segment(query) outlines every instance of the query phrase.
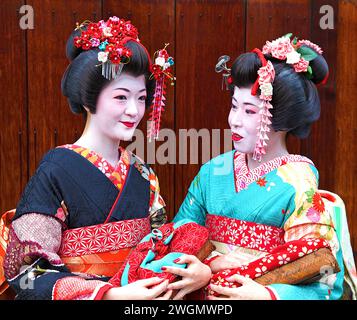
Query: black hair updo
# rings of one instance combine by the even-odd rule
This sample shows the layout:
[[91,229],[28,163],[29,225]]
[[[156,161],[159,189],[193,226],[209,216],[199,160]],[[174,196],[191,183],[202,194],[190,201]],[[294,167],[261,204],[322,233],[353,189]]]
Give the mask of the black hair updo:
[[[98,60],[99,49],[82,50],[74,45],[74,38],[80,35],[81,30],[74,30],[67,41],[66,50],[66,55],[70,62],[62,78],[61,85],[62,94],[67,97],[71,111],[76,114],[85,113],[84,105],[88,108],[93,115],[96,111],[96,106],[99,95],[103,88],[111,82],[102,75],[102,69]],[[151,74],[149,58],[144,48],[134,40],[128,41],[125,45],[132,53],[129,63],[124,65],[122,72],[126,72],[134,76],[139,76],[144,75],[145,77],[147,96],[145,103],[146,107],[150,106],[152,101],[155,87],[155,80],[149,79]]]
[[[273,107],[270,111],[272,115],[272,126],[275,131],[285,131],[300,138],[305,138],[309,135],[312,123],[318,119],[320,115],[320,101],[316,85],[322,82],[328,74],[328,66],[325,58],[314,50],[310,48],[316,52],[317,56],[315,59],[309,62],[313,72],[313,77],[309,80],[305,73],[299,73],[295,71],[293,66],[281,60],[276,59],[270,55],[264,55],[266,59],[271,61],[275,70],[275,78],[273,84],[273,94],[271,103]],[[248,87],[253,85],[257,78],[257,73],[262,64],[256,53],[243,53],[234,62],[231,70],[232,82],[230,88],[232,95],[234,91],[234,86],[241,87]]]

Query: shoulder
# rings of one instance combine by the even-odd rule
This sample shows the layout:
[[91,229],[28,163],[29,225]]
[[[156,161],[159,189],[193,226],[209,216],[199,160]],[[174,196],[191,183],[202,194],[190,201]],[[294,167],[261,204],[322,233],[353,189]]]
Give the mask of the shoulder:
[[78,154],[67,148],[61,147],[58,147],[51,149],[46,153],[44,155],[41,160],[40,165],[46,164],[47,165],[51,164],[54,165],[62,165],[60,164],[71,162],[72,164],[75,159],[81,159],[82,157]]
[[55,173],[59,172],[63,173],[63,171],[69,172],[73,172],[78,166],[82,165],[81,160],[83,157],[75,152],[72,151],[66,148],[58,147],[57,148],[51,149],[43,156],[40,162],[38,167],[38,171]]
[[294,161],[292,160],[281,166],[277,170],[277,174],[283,181],[288,183],[294,186],[295,190],[298,192],[299,190],[303,192],[312,189],[317,190],[319,181],[319,174],[317,169],[311,160],[305,157],[299,156],[301,157],[296,157]]

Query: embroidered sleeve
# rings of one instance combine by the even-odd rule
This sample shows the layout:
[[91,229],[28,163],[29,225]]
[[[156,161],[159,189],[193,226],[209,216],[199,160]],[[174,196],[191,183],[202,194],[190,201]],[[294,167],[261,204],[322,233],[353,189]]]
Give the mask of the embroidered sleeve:
[[174,218],[174,222],[184,219],[189,219],[198,223],[205,226],[206,212],[207,214],[206,205],[206,190],[208,182],[209,172],[208,174],[209,168],[207,164],[206,164],[201,167],[199,172],[196,176],[192,182],[190,186],[187,194],[177,214]]
[[158,228],[167,222],[167,216],[165,208],[166,205],[160,193],[159,181],[157,176],[150,167],[149,173],[150,189],[150,208],[149,210],[151,225],[152,228]]
[[327,241],[340,267],[341,271],[336,274],[330,274],[322,279],[318,282],[306,285],[288,285],[276,284],[269,286],[280,299],[339,299],[342,294],[343,288],[343,267],[342,256],[339,243],[331,215],[326,208],[323,200],[317,189],[317,178],[315,177],[310,179],[306,179],[300,183],[301,188],[296,188],[296,193],[291,212],[284,225],[285,234],[284,239],[286,243],[296,240],[305,238],[316,239],[323,239]]
[[41,214],[35,213],[25,214],[13,221],[10,231],[10,237],[6,252],[4,263],[4,267],[5,275],[10,285],[15,290],[17,299],[63,300],[78,299],[100,299],[105,291],[109,289],[111,285],[103,281],[99,281],[97,277],[87,278],[77,276],[70,272],[63,263],[57,253],[60,247],[62,232],[62,223],[55,218]]

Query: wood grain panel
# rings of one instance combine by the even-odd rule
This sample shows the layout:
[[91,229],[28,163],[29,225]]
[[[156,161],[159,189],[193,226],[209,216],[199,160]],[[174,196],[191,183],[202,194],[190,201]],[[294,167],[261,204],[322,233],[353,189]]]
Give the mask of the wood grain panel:
[[0,117],[1,128],[0,133],[0,144],[1,148],[0,159],[0,188],[1,192],[0,201],[0,215],[6,211],[14,208],[21,195],[24,186],[27,182],[27,171],[28,167],[27,154],[27,111],[26,88],[26,31],[20,28],[19,23],[21,16],[19,12],[20,7],[24,4],[24,1],[15,0],[5,0],[1,2],[0,19],[2,26],[2,30],[0,34],[0,74],[2,93],[0,96],[0,104],[1,108]]
[[[230,56],[232,60],[244,50],[244,1],[188,1],[178,0],[176,4],[176,67],[177,79],[176,102],[176,134],[181,129],[208,129],[211,134],[213,129],[220,129],[223,137],[223,130],[228,128],[228,116],[231,97],[229,92],[221,89],[222,76],[214,71],[217,60],[221,55],[226,54]],[[199,158],[198,164],[192,164],[192,159],[188,156],[189,164],[178,164],[175,171],[176,177],[175,191],[176,195],[176,212],[181,204],[186,194],[191,181],[198,172],[200,166],[204,161],[201,149],[202,145],[212,141],[200,143],[198,148]],[[187,149],[180,142],[181,148],[180,153],[190,150],[191,143],[187,143]],[[221,144],[220,152],[224,151]]]
[[325,154],[325,161],[330,163],[330,169],[334,174],[334,189],[341,197],[345,201],[355,260],[357,264],[357,219],[356,215],[357,207],[357,152],[356,148],[357,130],[357,99],[355,94],[357,87],[357,59],[355,53],[357,49],[356,33],[357,27],[357,3],[353,1],[339,1],[339,14],[337,34],[337,45],[336,90],[336,110],[335,114],[336,128],[335,134],[336,144],[336,162],[330,162],[330,155]]
[[[334,178],[334,172],[331,168],[331,163],[336,163],[336,134],[336,84],[337,44],[337,28],[331,29],[321,29],[320,24],[321,15],[320,10],[321,6],[325,5],[329,5],[333,8],[336,21],[337,23],[338,7],[338,0],[332,0],[326,1],[324,0],[312,1],[312,13],[311,40],[323,49],[323,55],[329,66],[329,75],[328,82],[324,85],[317,85],[321,104],[321,114],[320,118],[313,126],[309,141],[310,141],[308,155],[314,162],[319,171],[320,179],[320,188],[338,193],[338,191],[335,187]],[[329,161],[326,161],[326,155],[328,155]]]
[[[113,15],[129,20],[138,28],[140,41],[143,43],[152,58],[156,51],[163,48],[166,43],[170,43],[167,49],[170,54],[175,58],[175,18],[175,8],[174,1],[168,0],[150,0],[138,1],[126,0],[122,1],[108,0],[104,0],[103,5],[103,14],[106,19]],[[175,176],[175,168],[173,164],[160,164],[155,157],[147,156],[150,149],[157,151],[160,146],[165,149],[163,132],[162,130],[158,141],[149,143],[146,138],[147,126],[149,115],[148,109],[138,128],[142,133],[145,138],[144,148],[133,150],[133,151],[151,165],[159,178],[161,194],[166,203],[166,209],[171,220],[173,216],[173,209],[175,198],[174,186]],[[161,128],[174,130],[175,124],[174,113],[175,115],[174,96],[175,88],[167,87],[166,102],[166,109],[162,116],[162,121]],[[136,139],[134,137],[133,140],[122,144],[126,146]],[[157,153],[152,153],[153,156]]]
[[28,76],[29,114],[29,155],[30,175],[34,171],[42,157],[49,149],[61,144],[74,142],[83,129],[83,120],[81,116],[77,116],[71,113],[65,97],[61,95],[60,84],[62,76],[68,64],[65,54],[65,44],[70,34],[75,27],[76,22],[81,22],[87,19],[101,19],[101,0],[84,1],[86,0],[64,2],[60,0],[33,0],[32,5],[35,12],[35,29],[28,35],[28,57],[29,61]]

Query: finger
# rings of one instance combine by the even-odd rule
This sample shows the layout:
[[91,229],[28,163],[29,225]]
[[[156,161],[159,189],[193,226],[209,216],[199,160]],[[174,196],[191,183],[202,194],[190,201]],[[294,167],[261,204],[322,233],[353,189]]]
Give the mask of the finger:
[[156,297],[158,296],[166,290],[169,283],[169,280],[165,280],[165,281],[161,283],[150,289],[149,290],[151,291],[151,295],[152,297]]
[[187,290],[185,289],[181,289],[173,298],[173,300],[182,300],[187,293]]
[[144,286],[147,287],[159,284],[160,283],[164,280],[165,280],[164,278],[156,277],[152,277],[152,278],[137,280],[137,283],[139,283]]
[[181,289],[188,285],[189,283],[189,281],[184,279],[182,280],[180,280],[173,283],[170,283],[168,286],[168,290],[176,290]]
[[196,256],[192,255],[182,255],[182,256],[174,261],[179,264],[187,263],[191,263],[199,261],[199,260]]
[[163,296],[153,299],[156,300],[169,300],[172,295],[173,291],[174,290],[168,290]]
[[231,276],[225,279],[229,282],[237,282],[243,285],[248,283],[252,280],[251,279],[241,275],[236,274],[232,276]]
[[162,270],[166,272],[170,273],[184,277],[188,276],[189,274],[190,273],[186,269],[175,267],[168,266],[164,266],[163,268],[162,266]]
[[219,286],[211,284],[210,286],[209,284],[209,289],[210,289],[221,295],[230,296],[231,296],[235,293],[235,289],[238,289],[236,288],[231,288]]

